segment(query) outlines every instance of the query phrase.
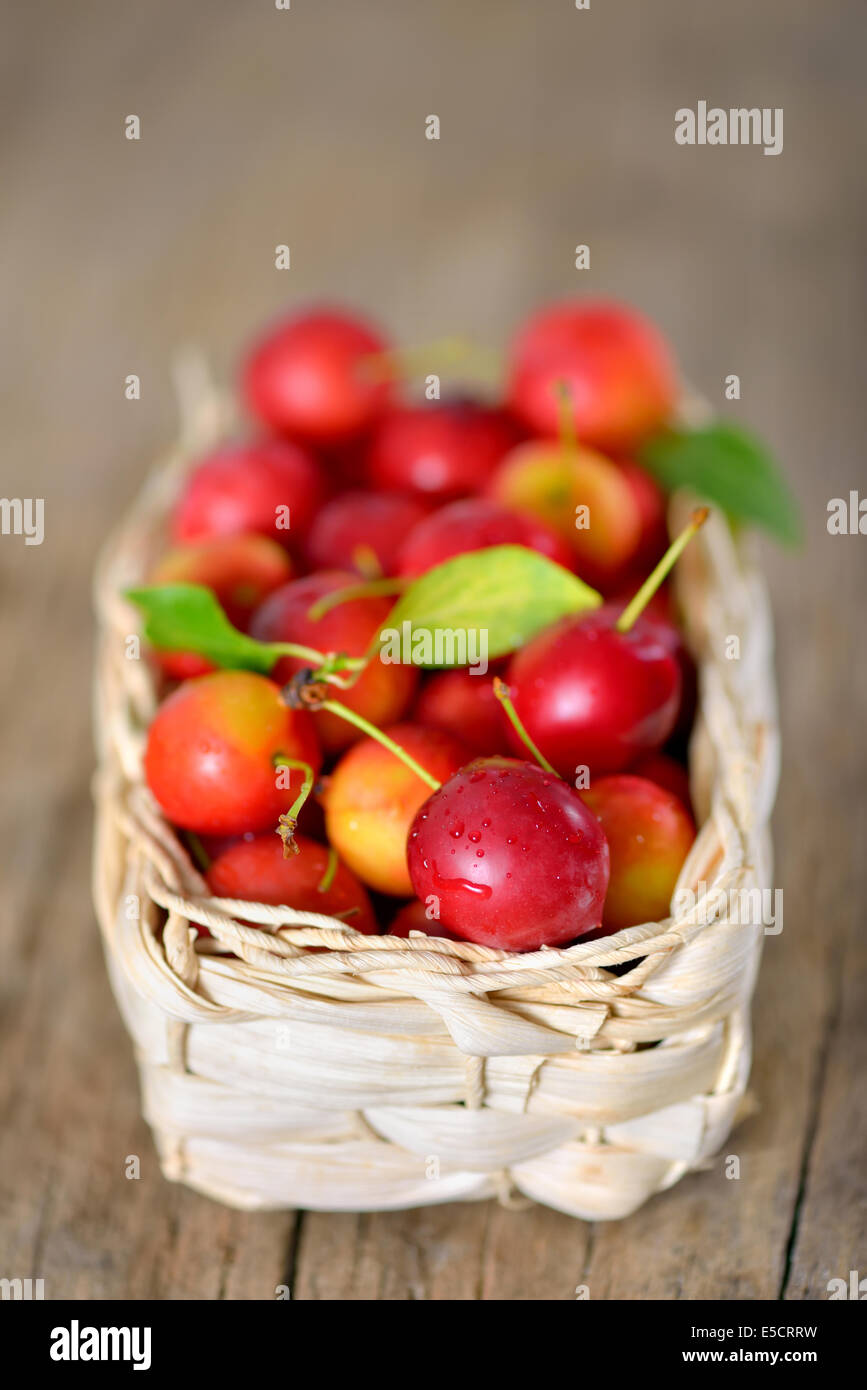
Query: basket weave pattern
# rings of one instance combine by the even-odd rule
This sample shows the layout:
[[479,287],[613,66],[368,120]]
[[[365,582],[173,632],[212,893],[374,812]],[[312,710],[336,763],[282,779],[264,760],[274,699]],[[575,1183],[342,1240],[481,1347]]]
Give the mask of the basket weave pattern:
[[[700,898],[688,914],[570,947],[517,955],[460,942],[362,935],[332,918],[262,905],[214,899],[142,781],[141,752],[158,697],[147,663],[129,650],[139,617],[118,595],[143,580],[163,546],[166,513],[189,463],[220,431],[219,412],[203,408],[176,451],[158,469],[104,553],[96,579],[99,638],[95,717],[99,755],[94,890],[112,987],[136,1047],[144,1105],[166,1175],[236,1207],[374,1210],[497,1196],[506,1203],[530,1199],[587,1219],[620,1218],[718,1152],[742,1106],[750,1061],[749,1005],[764,937],[758,910],[745,922],[745,892],[770,887],[769,817],[777,779],[777,735],[768,605],[760,576],[719,515],[712,517],[680,564],[679,587],[690,642],[700,664],[700,712],[691,747],[691,782],[700,831],[678,885],[733,895],[741,907],[708,922],[707,901]],[[739,638],[740,659],[726,659],[726,641]],[[213,935],[197,939],[189,923],[205,924]],[[687,502],[674,502],[673,527]],[[624,974],[611,967],[638,961]]]

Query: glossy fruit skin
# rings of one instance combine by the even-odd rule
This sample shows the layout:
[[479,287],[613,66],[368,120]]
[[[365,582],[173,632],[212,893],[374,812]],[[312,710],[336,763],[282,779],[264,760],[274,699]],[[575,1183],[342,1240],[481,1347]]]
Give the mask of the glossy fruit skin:
[[[255,613],[250,624],[250,634],[265,642],[291,641],[327,653],[340,652],[357,657],[365,654],[393,606],[394,598],[370,596],[347,601],[330,609],[323,617],[314,621],[309,615],[310,608],[323,596],[358,582],[358,576],[349,571],[328,570],[306,576],[276,590]],[[417,687],[419,675],[417,667],[372,659],[356,683],[346,691],[332,686],[329,696],[379,726],[398,720],[408,707]],[[341,751],[364,736],[352,724],[325,710],[312,715],[323,750],[329,754]],[[293,674],[310,664],[288,656],[277,663],[271,677],[279,684],[287,683]]]
[[[268,440],[250,444],[226,447],[204,458],[191,474],[175,508],[170,526],[175,543],[183,544],[218,536],[235,536],[247,533],[262,534],[295,551],[302,546],[306,533],[326,491],[324,476],[316,459],[304,447],[282,440]],[[288,527],[284,524],[288,509]]]
[[457,501],[443,507],[418,524],[406,538],[398,554],[397,573],[402,576],[415,577],[459,554],[505,544],[521,545],[537,551],[565,568],[571,568],[572,561],[568,546],[549,526],[535,518],[523,515],[483,498],[473,498]]
[[[515,709],[530,737],[562,776],[574,782],[577,767],[589,767],[592,778],[623,770],[643,754],[656,750],[672,732],[679,708],[681,677],[677,660],[660,639],[654,626],[640,616],[629,632],[622,634],[613,628],[621,608],[605,605],[589,613],[570,616],[546,629],[513,656],[506,675]],[[522,746],[511,728],[508,739],[517,752]]]
[[307,544],[307,557],[312,569],[338,568],[369,576],[375,569],[370,563],[371,556],[380,575],[395,574],[398,553],[406,535],[429,514],[430,504],[419,497],[399,492],[370,492],[351,490],[342,493],[323,506],[312,525]]
[[[683,641],[677,623],[671,589],[668,582],[664,582],[661,587],[652,594],[641,614],[645,621],[652,620],[665,626],[670,635],[665,636],[666,645],[672,646]],[[642,576],[606,599],[612,609],[623,610],[632,599],[646,575]]]
[[630,488],[641,518],[641,535],[638,549],[632,560],[632,574],[623,578],[620,587],[626,587],[631,582],[638,586],[661,559],[669,544],[669,536],[666,515],[667,506],[665,493],[650,474],[639,465],[630,460],[616,460],[616,465]]
[[[254,610],[273,590],[292,579],[292,563],[285,549],[270,539],[260,535],[217,536],[174,549],[163,557],[149,576],[148,584],[196,583],[211,588],[233,625],[244,631]],[[215,666],[196,654],[179,651],[156,651],[154,654],[163,673],[171,679],[182,680],[214,670]]]
[[664,424],[674,411],[677,384],[674,366],[666,343],[655,327],[638,312],[608,301],[583,301],[558,303],[534,315],[519,329],[510,351],[508,402],[514,413],[533,433],[556,438],[560,429],[557,382],[565,382],[570,392],[580,442],[610,453],[628,453],[636,443]]
[[[301,808],[297,821],[298,833],[323,844],[327,838],[325,830],[324,811],[315,793],[308,797]],[[213,836],[200,834],[199,839],[205,853],[209,859],[215,859],[240,838],[251,840],[256,832],[246,832],[244,836],[230,835]]]
[[447,402],[398,407],[384,416],[370,442],[367,458],[367,473],[370,483],[377,488],[409,490],[439,504],[480,491],[503,456],[517,441],[520,436],[514,424],[503,411],[484,406],[472,401]]
[[[396,756],[372,739],[364,738],[344,755],[331,775],[324,797],[328,838],[341,857],[365,884],[383,893],[404,897],[413,894],[406,858],[407,834],[417,810],[430,794],[430,788]],[[384,731],[439,781],[449,778],[468,758],[470,754],[463,744],[443,732],[404,722]]]
[[435,894],[439,901],[441,922],[467,941],[508,950],[527,951],[546,945],[562,946],[599,926],[609,875],[608,846],[597,822],[570,785],[534,765],[513,758],[478,759],[462,769],[421,805],[410,830],[407,853],[413,889],[422,901]]
[[418,694],[413,709],[413,717],[420,724],[440,729],[461,739],[477,757],[510,752],[502,717],[502,708],[493,691],[493,675],[499,672],[501,663],[494,663],[485,675],[477,675],[464,668],[437,672],[428,678]]
[[306,836],[295,836],[299,853],[284,857],[282,842],[275,833],[266,833],[233,843],[213,860],[205,876],[212,894],[217,897],[234,898],[335,916],[347,912],[346,923],[362,933],[378,934],[378,925],[367,892],[345,865],[338,862],[332,883],[324,892],[318,888],[329,867],[329,849]]
[[669,915],[670,903],[682,865],[695,838],[695,826],[681,799],[645,778],[631,775],[620,775],[598,779],[581,795],[583,800],[599,819],[610,846],[610,878],[603,916],[603,927],[609,931],[661,920]]
[[251,412],[273,430],[320,445],[328,445],[349,440],[367,430],[381,414],[392,394],[392,384],[377,373],[369,359],[388,350],[386,339],[364,320],[327,307],[284,319],[269,330],[250,353],[242,371],[243,392]]
[[569,549],[569,564],[587,584],[605,593],[618,584],[623,573],[630,573],[639,555],[642,542],[642,513],[631,483],[617,464],[599,453],[582,447],[578,450],[564,449],[558,442],[538,441],[525,442],[507,455],[491,481],[487,491],[493,499],[524,514],[533,514],[559,534]]
[[[685,642],[683,634],[674,617],[674,607],[670,590],[666,588],[653,595],[642,616],[647,626],[652,628],[656,636],[678,662],[681,678],[681,692],[676,719],[671,734],[672,741],[678,745],[677,752],[684,752],[694,719],[698,700],[698,677],[695,662]],[[619,598],[611,604],[622,610],[628,600]]]
[[427,917],[425,904],[416,899],[414,899],[401,908],[390,925],[387,934],[407,939],[411,931],[418,931],[428,936],[456,940],[462,939],[440,922]]
[[306,762],[317,772],[322,760],[313,724],[307,712],[289,710],[281,700],[278,686],[263,676],[243,671],[220,671],[185,682],[163,702],[150,726],[144,762],[147,784],[168,819],[176,825],[203,835],[243,835],[246,831],[275,830],[280,814],[289,810],[302,786],[303,774],[297,769],[279,779],[288,785],[279,787],[277,761],[281,756]]

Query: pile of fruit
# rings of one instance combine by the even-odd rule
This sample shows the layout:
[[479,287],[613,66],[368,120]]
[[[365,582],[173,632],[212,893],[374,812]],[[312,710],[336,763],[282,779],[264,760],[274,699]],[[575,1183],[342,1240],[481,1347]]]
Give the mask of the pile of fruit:
[[163,699],[148,732],[144,768],[149,790],[200,866],[213,895],[327,914],[361,933],[426,934],[515,951],[562,945],[667,916],[672,892],[695,833],[684,759],[695,703],[695,674],[666,584],[668,572],[705,517],[702,510],[669,547],[665,489],[682,483],[726,506],[704,463],[726,431],[685,432],[673,423],[678,383],[665,341],[641,316],[618,305],[569,303],[540,313],[521,327],[510,349],[503,400],[438,399],[438,377],[427,375],[427,399],[412,401],[407,376],[410,359],[354,315],[329,310],[296,315],[272,327],[243,364],[242,391],[256,431],[198,461],[173,509],[166,552],[143,587],[127,595],[140,608]]

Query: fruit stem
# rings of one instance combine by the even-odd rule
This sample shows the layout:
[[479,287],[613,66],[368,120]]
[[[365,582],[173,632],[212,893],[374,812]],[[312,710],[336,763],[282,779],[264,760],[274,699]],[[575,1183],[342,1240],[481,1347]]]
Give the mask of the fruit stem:
[[373,548],[365,543],[360,543],[354,549],[352,555],[352,563],[365,580],[375,580],[383,577],[383,571],[377,555]]
[[336,851],[333,847],[329,847],[326,869],[317,887],[317,891],[324,894],[330,890],[334,881],[338,864],[338,856]]
[[[288,643],[269,644],[272,652],[278,657],[288,656],[308,662],[314,671],[315,678],[337,686],[344,690],[353,686],[368,663],[369,657],[352,658],[343,653],[333,653],[327,654],[305,646]],[[350,672],[349,676],[345,679],[340,678],[341,672]]]
[[325,654],[315,649],[305,646],[292,643],[269,643],[268,646],[275,655],[275,662],[282,657],[294,657],[304,661],[317,668],[323,665],[326,660]]
[[429,774],[413,757],[386,734],[366,719],[338,701],[325,700],[316,706],[316,710],[325,710],[352,724],[394,754],[433,791],[439,790],[442,784]]
[[187,830],[184,836],[191,858],[202,873],[206,873],[210,866],[211,860],[205,849],[199,836]]
[[558,773],[543,755],[526,730],[516,711],[512,702],[510,688],[496,675],[493,679],[493,688],[495,696],[501,703],[513,727],[521,740],[528,749],[537,763],[547,772],[559,777]]
[[556,382],[554,388],[558,397],[559,423],[559,432],[561,447],[567,452],[578,452],[578,440],[571,388],[567,382],[561,379]]
[[331,609],[344,603],[356,599],[402,593],[410,581],[405,578],[395,577],[380,577],[380,578],[361,580],[357,583],[340,588],[322,596],[308,609],[307,616],[310,621],[316,622],[326,615]]
[[[334,653],[324,657],[322,663],[313,673],[313,680],[335,685],[341,689],[350,689],[357,681],[369,663],[370,657],[349,657],[342,653]],[[349,673],[344,679],[341,675],[342,671]]]
[[686,547],[707,519],[710,511],[706,506],[693,513],[690,521],[671,544],[668,550],[622,612],[615,625],[615,629],[622,634],[629,631],[672,568]]
[[283,843],[284,859],[300,851],[295,839],[295,832],[300,811],[311,793],[314,783],[314,773],[311,766],[303,761],[285,758],[278,754],[274,760],[275,767],[287,767],[303,770],[304,778],[300,792],[289,811],[279,815],[277,832],[280,836]]
[[[323,653],[315,649],[300,645],[285,643],[270,644],[273,651],[283,655],[306,661],[312,665],[315,680],[320,680],[343,689],[349,689],[354,685],[369,662],[370,657],[350,657],[344,653]],[[350,673],[344,678],[340,677],[343,672]]]

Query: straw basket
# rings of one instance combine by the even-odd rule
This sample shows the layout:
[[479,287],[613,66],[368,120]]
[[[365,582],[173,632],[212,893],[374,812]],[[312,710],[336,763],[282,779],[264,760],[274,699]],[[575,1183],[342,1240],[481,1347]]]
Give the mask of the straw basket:
[[[184,440],[154,475],[102,557],[95,585],[100,626],[95,715],[99,754],[94,891],[113,990],[136,1047],[145,1113],[153,1129],[165,1175],[235,1207],[379,1210],[495,1196],[507,1202],[531,1199],[587,1220],[620,1218],[716,1155],[742,1108],[750,1060],[749,1006],[764,936],[758,890],[770,887],[769,817],[777,778],[777,738],[769,613],[764,588],[747,552],[716,514],[682,560],[678,582],[690,642],[700,666],[700,712],[691,747],[691,783],[701,829],[678,886],[706,888],[686,913],[584,944],[518,955],[448,940],[361,935],[333,918],[213,898],[143,783],[140,756],[157,695],[145,660],[136,660],[128,638],[138,631],[138,616],[118,595],[143,579],[164,543],[164,518],[190,460],[224,428],[217,402],[204,391],[188,417]],[[212,936],[197,939],[189,923],[207,924]]]

